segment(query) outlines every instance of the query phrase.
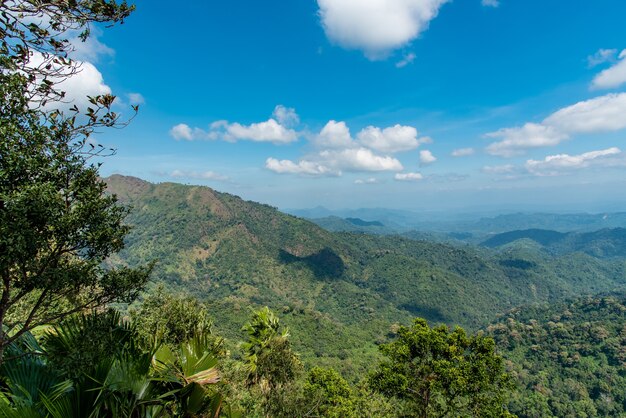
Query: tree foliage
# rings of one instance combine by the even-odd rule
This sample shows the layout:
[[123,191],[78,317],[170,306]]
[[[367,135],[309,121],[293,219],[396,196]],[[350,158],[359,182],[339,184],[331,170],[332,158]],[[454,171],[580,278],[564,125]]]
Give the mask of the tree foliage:
[[622,295],[595,297],[585,297],[566,303],[549,306],[539,305],[515,309],[487,328],[507,360],[507,368],[519,383],[520,389],[511,399],[510,409],[521,417],[531,418],[548,416],[569,417],[622,417],[626,411],[626,296]]
[[[64,95],[54,88],[65,77],[72,77],[77,67],[67,56],[72,44],[62,36],[73,30],[81,30],[80,39],[84,41],[89,35],[89,25],[94,22],[114,23],[123,20],[133,9],[124,3],[102,0],[67,1],[55,0],[48,2],[29,0],[4,1],[0,5],[0,177],[0,276],[2,281],[0,299],[0,362],[5,347],[36,326],[56,321],[70,314],[115,302],[126,302],[134,299],[147,280],[151,267],[109,269],[104,263],[110,256],[123,248],[125,236],[130,229],[122,222],[128,211],[117,204],[116,198],[105,193],[106,185],[98,178],[98,164],[90,164],[90,159],[106,153],[105,148],[87,141],[95,128],[116,126],[119,116],[110,109],[115,98],[109,95],[88,98],[92,106],[81,112],[75,105],[67,116],[53,105]],[[44,64],[33,68],[31,59],[38,54],[44,56]],[[51,100],[52,107],[44,105]]]
[[[140,306],[131,308],[130,313],[132,320],[138,327],[139,336],[142,342],[148,346],[158,343],[169,345],[177,345],[190,339],[196,334],[212,335],[213,322],[210,316],[208,307],[191,296],[167,292],[164,286],[159,285],[142,300]],[[221,345],[221,339],[217,338],[214,344]]]
[[301,363],[291,348],[288,331],[281,328],[279,319],[267,306],[253,313],[251,320],[243,328],[249,339],[241,345],[244,352],[248,371],[248,376],[247,380],[250,385],[260,385],[270,390],[274,389],[293,380],[302,368]]
[[59,0],[42,1],[38,0],[15,0],[2,2],[0,6],[0,69],[4,74],[8,71],[21,73],[27,83],[24,93],[28,100],[45,106],[48,101],[58,101],[63,99],[67,93],[56,88],[58,84],[80,71],[80,63],[72,60],[71,55],[75,48],[75,42],[84,42],[90,37],[91,27],[95,23],[113,24],[124,21],[135,8],[124,1],[108,0],[77,0],[73,1]]
[[[220,373],[210,340],[206,335],[198,334],[174,348],[162,346],[156,350],[142,349],[133,325],[122,321],[118,315],[109,312],[75,316],[52,328],[40,344],[31,333],[25,333],[7,348],[7,352],[16,357],[13,361],[4,363],[0,368],[0,377],[3,383],[0,389],[0,417],[50,417],[54,418],[113,417],[199,417],[236,416],[220,394]],[[123,337],[119,344],[94,344],[93,337],[99,335],[106,341],[116,336]],[[114,329],[108,330],[103,324],[107,324]],[[69,369],[70,364],[77,368]]]
[[103,312],[94,312],[70,316],[54,327],[47,327],[41,339],[50,366],[69,378],[75,380],[84,375],[88,374],[89,370],[102,359],[114,357],[126,352],[132,355],[139,355],[141,351],[137,343],[138,339],[137,326],[121,319],[121,313],[111,309]]
[[468,336],[463,329],[457,328],[450,332],[445,325],[430,328],[424,319],[416,319],[411,327],[400,327],[396,341],[381,346],[381,350],[386,358],[370,378],[370,384],[379,391],[406,401],[406,416],[426,417],[462,416],[485,417],[501,417],[510,416],[506,409],[506,396],[511,388],[511,380],[505,371],[503,359],[495,353],[495,341],[482,335]]
[[[134,269],[122,268],[114,269],[106,268],[103,264],[108,257],[121,249],[129,227],[122,222],[128,210],[117,205],[116,198],[105,193],[105,185],[98,177],[97,166],[87,165],[85,158],[78,150],[71,132],[71,123],[51,117],[50,124],[43,124],[38,113],[30,110],[22,93],[23,83],[17,75],[0,76],[7,79],[7,83],[0,83],[0,135],[3,139],[0,145],[0,274],[2,278],[2,293],[0,299],[0,327],[20,325],[18,330],[10,336],[3,331],[0,335],[0,350],[24,332],[42,324],[50,323],[71,313],[117,301],[128,301],[134,298],[147,279],[151,267]],[[23,314],[16,323],[6,322],[7,314],[18,308],[23,309]]]

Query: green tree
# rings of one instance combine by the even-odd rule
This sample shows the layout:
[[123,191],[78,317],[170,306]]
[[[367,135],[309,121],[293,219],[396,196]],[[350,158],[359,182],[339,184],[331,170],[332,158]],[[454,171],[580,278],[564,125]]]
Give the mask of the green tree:
[[302,369],[301,362],[291,348],[288,329],[281,329],[280,320],[267,306],[253,313],[250,323],[249,321],[242,329],[248,334],[248,339],[242,346],[245,356],[248,373],[247,381],[249,385],[259,384],[270,390],[293,380]]
[[[220,374],[217,369],[218,359],[213,355],[209,337],[198,335],[172,349],[165,345],[154,351],[141,350],[132,326],[120,320],[119,315],[105,313],[100,318],[98,314],[75,316],[52,328],[41,346],[31,333],[24,333],[6,349],[15,359],[0,366],[0,376],[3,382],[0,392],[0,417],[51,417],[55,418],[88,417],[169,417],[173,416],[198,417],[236,416],[220,394]],[[98,333],[109,340],[114,335],[121,337],[120,344],[108,348],[96,343],[97,347],[91,349],[87,344],[94,342],[89,337]],[[104,323],[113,328],[110,336],[103,332]],[[68,364],[75,364],[79,370],[69,370]],[[80,361],[80,353],[85,353],[84,361]]]
[[317,367],[313,367],[309,372],[304,387],[304,396],[308,401],[314,405],[311,409],[316,412],[316,416],[320,416],[332,418],[355,418],[359,416],[356,406],[355,393],[345,379],[343,379],[339,373],[332,369],[324,369]]
[[302,372],[303,368],[299,358],[292,350],[288,331],[281,328],[279,319],[267,306],[253,313],[250,322],[243,327],[248,336],[247,341],[242,344],[245,358],[245,365],[247,373],[246,384],[250,389],[259,393],[262,399],[262,407],[266,416],[279,417],[298,416],[297,410],[301,407],[297,394],[299,390],[295,385],[298,377]]
[[40,339],[45,349],[48,364],[68,378],[75,380],[88,373],[91,368],[103,358],[115,357],[125,352],[137,357],[143,353],[137,345],[138,338],[137,327],[127,321],[122,320],[119,312],[112,309],[101,313],[94,312],[81,315],[74,315],[64,319],[56,326],[47,328]]
[[300,409],[309,416],[333,418],[355,418],[366,417],[389,418],[396,417],[398,408],[381,394],[374,392],[367,386],[367,382],[363,381],[355,387],[350,385],[335,369],[326,369],[314,366],[307,374],[303,387],[304,406]]
[[[104,147],[89,144],[88,139],[95,128],[117,126],[120,117],[110,109],[115,97],[106,95],[89,98],[91,106],[82,112],[75,105],[68,116],[54,107],[65,94],[57,89],[59,81],[76,73],[80,65],[66,58],[73,45],[64,37],[79,30],[79,39],[86,40],[89,35],[89,24],[95,22],[115,23],[123,20],[133,9],[124,3],[104,0],[53,1],[17,0],[0,3],[0,313],[0,363],[5,348],[23,334],[40,325],[57,321],[71,314],[115,302],[127,302],[135,298],[148,279],[151,266],[133,269],[105,267],[105,260],[121,249],[128,229],[123,220],[128,211],[117,204],[116,198],[105,193],[106,186],[98,177],[98,164],[90,163],[90,158],[103,154]],[[43,56],[43,63],[32,60],[35,55]]]
[[217,368],[219,359],[214,355],[213,345],[214,341],[211,335],[198,333],[189,340],[179,344],[174,351],[166,345],[161,346],[154,356],[155,377],[161,382],[168,391],[165,398],[167,406],[174,416],[195,417],[217,417],[221,413],[225,416],[236,415],[224,400],[218,385],[221,379],[221,374]]
[[[143,299],[139,307],[130,310],[130,315],[133,323],[137,325],[140,338],[144,345],[148,346],[156,342],[176,346],[183,342],[191,339],[196,335],[212,335],[213,322],[209,314],[209,308],[193,297],[181,294],[172,294],[167,292],[163,286],[159,285]],[[217,347],[222,345],[223,339],[215,337],[214,345]],[[219,350],[215,350],[217,355]]]
[[400,327],[396,341],[381,346],[381,351],[386,358],[370,377],[370,385],[379,391],[404,401],[406,405],[405,416],[424,417],[466,416],[481,417],[502,417],[511,416],[505,408],[508,393],[512,388],[511,379],[505,371],[502,358],[496,354],[494,340],[481,335],[469,336],[459,327],[451,331],[444,325],[430,328],[425,320],[417,318],[411,327]]
[[[0,75],[0,95],[0,205],[0,274],[2,281],[0,300],[0,355],[4,348],[21,334],[37,326],[58,320],[72,313],[119,301],[131,301],[149,278],[150,267],[134,269],[124,268],[105,268],[104,263],[110,255],[120,250],[129,227],[122,223],[128,210],[117,205],[116,198],[105,193],[106,186],[98,177],[98,167],[88,164],[74,142],[70,120],[54,120],[54,115],[50,116],[49,124],[42,124],[41,115],[29,109],[24,95],[20,92],[24,83],[15,75]],[[19,321],[6,323],[7,316],[16,308],[23,312]],[[19,325],[19,329],[9,335],[6,328]]]

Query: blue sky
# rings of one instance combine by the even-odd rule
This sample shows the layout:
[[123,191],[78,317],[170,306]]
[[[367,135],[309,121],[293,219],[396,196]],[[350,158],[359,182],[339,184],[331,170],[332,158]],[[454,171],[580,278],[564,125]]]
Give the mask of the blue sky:
[[626,210],[626,24],[626,3],[619,0],[523,0],[337,0],[182,2],[173,9],[172,2],[137,0],[137,11],[121,26],[96,32],[97,37],[78,51],[78,57],[94,67],[83,88],[109,89],[120,98],[119,109],[127,109],[130,103],[141,103],[140,113],[128,128],[100,133],[97,141],[118,148],[118,155],[105,160],[102,174],[122,173],[157,182],[170,181],[204,185],[283,208],[326,207],[386,207],[416,209]]

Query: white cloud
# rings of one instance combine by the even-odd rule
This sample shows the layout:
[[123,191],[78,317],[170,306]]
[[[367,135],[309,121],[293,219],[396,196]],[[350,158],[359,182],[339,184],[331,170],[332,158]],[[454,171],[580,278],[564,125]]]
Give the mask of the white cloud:
[[500,3],[500,1],[498,0],[482,0],[481,3],[483,6],[490,7],[499,7]]
[[[431,143],[432,139],[428,137],[418,137],[418,132],[414,127],[398,125],[385,128],[370,126],[363,129],[353,138],[346,123],[341,121],[330,120],[317,135],[312,136],[310,140],[315,147],[315,151],[296,161],[271,158],[266,161],[266,168],[278,173],[284,173],[321,176],[326,175],[341,175],[344,171],[353,172],[366,172],[399,171],[403,170],[403,166],[400,161],[391,155],[395,153],[412,150],[424,143]],[[188,134],[188,130],[184,130],[183,135]]]
[[440,183],[444,183],[459,182],[467,180],[470,176],[466,174],[450,173],[444,174],[432,174],[424,178],[428,181]]
[[390,52],[403,46],[415,39],[428,28],[429,22],[436,17],[441,7],[448,0],[318,0],[319,14],[325,33],[330,40],[346,48],[363,50],[369,59],[378,59],[386,57]]
[[200,140],[213,140],[218,138],[209,134],[210,133],[200,128],[195,127],[193,128],[183,122],[172,127],[169,132],[170,136],[177,140],[185,140],[189,141]]
[[498,156],[507,157],[523,154],[527,149],[541,147],[556,145],[568,138],[568,135],[563,133],[552,127],[533,123],[528,123],[521,127],[511,128],[505,128],[495,132],[487,134],[487,137],[494,138],[502,138],[502,141],[490,144],[486,149],[489,154]]
[[[63,77],[67,72],[67,68],[53,62],[53,55],[46,59],[41,53],[34,51],[30,58],[29,66],[33,68],[39,67],[49,64],[52,71],[58,71],[61,75],[56,79],[52,76],[51,81],[55,82],[55,90],[65,92],[64,102],[49,102],[46,108],[51,109],[56,108],[65,110],[75,105],[83,112],[90,105],[86,96],[92,96],[112,94],[112,90],[104,81],[103,75],[94,64],[103,55],[114,56],[114,50],[101,43],[98,39],[100,33],[99,29],[94,28],[90,37],[84,43],[77,38],[77,31],[72,31],[63,35],[70,37],[69,41],[75,50],[69,54],[77,71],[69,77]],[[30,16],[24,18],[52,31],[47,18]]]
[[369,178],[365,179],[358,179],[353,182],[356,184],[360,184],[358,185],[367,184],[377,184],[380,182],[375,178]]
[[274,118],[283,126],[290,127],[298,125],[300,121],[298,116],[294,108],[288,108],[282,105],[277,105],[274,110],[273,113]]
[[[58,109],[64,111],[74,106],[78,107],[81,112],[85,112],[88,107],[93,105],[89,102],[87,96],[107,95],[112,94],[112,90],[104,81],[104,77],[95,65],[102,56],[114,56],[116,51],[99,41],[102,31],[97,27],[92,27],[90,35],[84,42],[79,39],[79,35],[82,30],[73,29],[61,32],[55,29],[49,17],[45,15],[24,13],[20,18],[20,22],[24,24],[33,23],[43,30],[48,31],[58,39],[67,39],[69,44],[68,56],[71,60],[71,66],[61,65],[53,61],[59,57],[50,54],[46,57],[39,52],[33,51],[26,66],[32,68],[45,68],[50,73],[56,73],[55,76],[47,77],[49,81],[54,82],[54,91],[66,93],[62,101],[50,101],[45,106],[46,110]],[[121,98],[116,98],[115,105],[122,103]]]
[[617,49],[600,49],[594,54],[587,57],[589,67],[594,67],[601,64],[608,62],[614,62],[618,51]]
[[412,53],[405,54],[402,59],[395,64],[396,68],[402,68],[410,64],[415,60],[416,56],[416,54],[411,52]]
[[212,180],[219,181],[224,181],[228,180],[228,177],[212,171],[195,171],[173,170],[169,176],[173,178],[180,179]]
[[224,131],[223,138],[228,141],[249,140],[257,142],[288,143],[297,141],[299,135],[293,130],[287,128],[271,117],[270,119],[264,122],[254,123],[247,125],[236,123],[229,124],[228,122],[212,126],[215,128],[223,127]]
[[314,176],[331,175],[338,175],[340,174],[321,164],[310,161],[303,160],[296,163],[289,160],[278,160],[274,158],[268,158],[266,161],[266,168],[276,173],[283,174],[298,174]]
[[487,134],[488,138],[501,138],[501,141],[490,144],[486,149],[489,154],[505,157],[509,157],[522,154],[528,149],[556,145],[576,134],[585,134],[617,131],[626,128],[626,93],[610,94],[579,102],[571,106],[561,109],[549,116],[540,123],[528,123],[521,127],[506,128]]
[[337,122],[332,120],[327,123],[314,140],[315,144],[319,147],[326,148],[345,148],[353,146],[353,142],[350,131],[345,122]]
[[506,164],[508,165],[490,166],[486,166],[482,168],[482,172],[488,174],[511,174],[517,171],[517,167],[511,164]]
[[400,171],[404,168],[401,163],[393,157],[377,155],[370,150],[365,148],[348,148],[344,149],[329,149],[323,150],[316,154],[307,157],[296,162],[289,160],[278,160],[274,158],[268,158],[266,161],[266,168],[277,173],[284,174],[297,174],[315,176],[341,176],[343,171],[361,172]]
[[616,88],[626,83],[626,48],[618,55],[619,61],[609,68],[604,70],[595,76],[592,82],[592,88],[597,89],[605,89]]
[[541,160],[527,160],[525,164],[518,166],[510,164],[497,166],[485,166],[482,170],[483,173],[496,175],[504,179],[517,179],[527,176],[536,176],[540,177],[565,175],[580,170],[593,167],[599,168],[620,167],[626,167],[626,157],[622,151],[616,147],[612,147],[607,149],[592,151],[576,155],[564,154],[550,155]]
[[577,103],[556,112],[544,120],[543,125],[553,126],[561,131],[569,134],[586,133],[594,133],[616,131],[626,128],[626,93],[619,94],[610,94]]
[[138,105],[145,104],[145,98],[139,93],[128,93],[127,96],[130,103],[130,104],[134,105]]
[[437,159],[432,153],[431,151],[427,150],[421,150],[420,153],[419,158],[421,166],[422,165],[428,165],[434,163]]
[[463,148],[459,149],[456,149],[452,151],[451,155],[454,157],[461,157],[470,156],[474,154],[475,152],[474,148]]
[[348,171],[401,171],[403,167],[399,160],[389,156],[382,156],[374,154],[370,149],[364,148],[353,148],[341,150],[325,150],[319,153],[322,160],[332,167]]
[[194,139],[193,132],[192,128],[185,124],[180,124],[176,125],[170,129],[170,134],[174,139],[179,140],[186,140],[190,141]]
[[357,137],[360,143],[365,146],[374,150],[387,153],[394,153],[412,150],[420,146],[420,141],[417,137],[418,133],[414,127],[407,126],[395,125],[395,126],[382,129],[373,126],[369,126],[360,131]]
[[561,154],[548,156],[543,160],[528,160],[525,165],[526,170],[531,174],[538,176],[555,176],[573,170],[577,170],[582,168],[586,168],[592,165],[603,165],[608,159],[621,154],[622,152],[619,148],[613,147],[608,149],[588,152],[578,155]]
[[[284,144],[293,142],[298,140],[298,133],[294,130],[283,124],[276,119],[270,117],[267,121],[245,125],[238,123],[233,123],[223,120],[217,121],[212,123],[208,131],[200,128],[192,128],[185,124],[179,124],[175,126],[170,130],[170,134],[174,139],[181,140],[216,140],[221,139],[226,141],[235,142],[239,140],[248,140],[256,142],[269,142],[277,144]],[[298,119],[297,115],[294,110],[280,105],[274,109],[274,116],[279,119],[288,124],[297,123]]]
[[410,172],[406,173],[398,173],[394,175],[395,180],[402,181],[419,181],[423,179],[424,178],[422,174],[418,172]]
[[434,142],[431,137],[425,136],[427,137],[422,137],[418,138],[418,142],[420,145],[425,144],[431,144]]

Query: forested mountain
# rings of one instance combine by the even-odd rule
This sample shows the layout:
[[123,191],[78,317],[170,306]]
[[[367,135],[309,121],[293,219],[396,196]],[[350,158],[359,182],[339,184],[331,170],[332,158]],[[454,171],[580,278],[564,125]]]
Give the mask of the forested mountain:
[[387,227],[397,231],[405,230],[409,230],[429,219],[428,214],[421,214],[406,210],[397,210],[381,208],[367,208],[336,210],[332,210],[322,207],[307,209],[287,209],[285,212],[296,216],[305,218],[314,221],[318,219],[331,218],[339,218],[343,219],[352,218],[356,218],[372,222],[379,222]]
[[508,367],[520,386],[510,406],[510,410],[522,417],[622,417],[626,412],[626,294],[603,297],[590,297],[551,306],[539,305],[515,309],[487,328],[488,333],[495,338],[501,352],[507,360]]
[[331,232],[359,232],[377,234],[393,234],[398,232],[398,229],[384,225],[381,221],[366,221],[359,218],[343,218],[335,216],[328,216],[328,217],[308,219],[319,226]]
[[624,264],[619,262],[604,262],[591,258],[584,260],[579,257],[550,257],[534,251],[491,252],[470,247],[463,248],[398,237],[329,232],[308,221],[282,213],[269,206],[251,202],[204,187],[168,183],[153,184],[131,177],[113,176],[107,179],[109,190],[134,208],[127,221],[134,227],[127,239],[127,247],[114,262],[134,265],[151,260],[158,261],[153,277],[174,287],[183,288],[212,304],[217,327],[227,336],[238,338],[240,324],[251,306],[267,305],[278,310],[289,326],[305,359],[312,356],[327,358],[330,364],[352,370],[354,361],[366,362],[376,352],[375,342],[384,338],[393,322],[407,323],[413,316],[422,316],[435,323],[459,324],[475,330],[498,313],[524,303],[548,300],[589,292],[610,291],[624,286]]
[[519,240],[530,240],[542,246],[548,252],[559,255],[580,252],[599,258],[622,257],[626,256],[626,228],[618,228],[610,229],[606,228],[597,231],[578,233],[571,232],[567,233],[561,233],[556,231],[533,229],[512,231],[495,235],[484,241],[482,245],[493,248],[513,244]]
[[516,230],[498,234],[492,236],[481,244],[484,246],[494,248],[508,244],[521,239],[528,239],[544,246],[548,246],[556,242],[563,240],[568,234],[550,230],[534,229],[530,229],[526,230]]

